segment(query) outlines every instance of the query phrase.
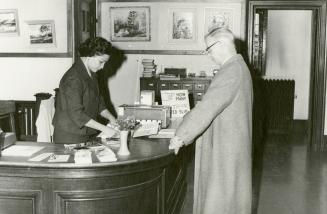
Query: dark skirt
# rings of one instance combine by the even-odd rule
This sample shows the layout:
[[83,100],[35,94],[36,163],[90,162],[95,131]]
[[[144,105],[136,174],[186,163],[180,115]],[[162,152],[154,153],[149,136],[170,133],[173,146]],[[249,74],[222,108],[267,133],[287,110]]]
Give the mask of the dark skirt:
[[63,130],[56,129],[54,130],[53,139],[54,143],[63,144],[73,144],[86,143],[86,142],[91,140],[94,136],[95,135],[83,135],[75,134],[63,131]]

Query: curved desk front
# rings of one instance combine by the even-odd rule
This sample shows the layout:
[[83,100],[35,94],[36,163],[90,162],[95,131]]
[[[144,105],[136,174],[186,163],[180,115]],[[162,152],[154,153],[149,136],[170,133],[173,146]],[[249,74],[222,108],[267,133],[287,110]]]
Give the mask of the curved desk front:
[[[0,214],[113,214],[149,214],[180,213],[186,192],[186,147],[176,157],[168,148],[169,140],[165,139],[132,139],[130,143],[131,156],[125,157],[119,157],[117,162],[100,163],[93,156],[93,164],[76,165],[72,154],[67,163],[49,163],[46,158],[43,162],[30,162],[27,157],[17,157],[1,156],[0,161]],[[67,153],[63,145],[31,142],[17,142],[17,145],[44,146],[42,150],[30,157],[46,152],[53,152],[57,154]]]

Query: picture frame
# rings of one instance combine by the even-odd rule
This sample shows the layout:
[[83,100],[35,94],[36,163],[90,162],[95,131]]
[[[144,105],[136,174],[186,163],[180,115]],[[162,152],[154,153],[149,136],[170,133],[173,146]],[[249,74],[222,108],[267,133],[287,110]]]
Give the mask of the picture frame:
[[121,7],[109,7],[110,19],[110,37],[111,41],[116,42],[126,42],[149,41],[151,40],[150,23],[150,6],[123,6]]
[[168,14],[169,12],[169,17],[170,19],[168,25],[168,43],[174,43],[172,44],[181,43],[192,43],[196,42],[197,39],[196,8],[170,8]]
[[32,46],[48,46],[52,47],[56,46],[55,24],[54,20],[29,20],[31,21],[26,21],[26,22],[28,26],[29,44]]
[[1,9],[0,12],[0,35],[4,36],[13,35],[19,35],[19,30],[18,13],[17,9]]
[[215,28],[220,27],[226,27],[231,30],[233,30],[233,19],[234,13],[233,9],[223,8],[205,8],[205,29],[204,33],[206,34],[208,33]]

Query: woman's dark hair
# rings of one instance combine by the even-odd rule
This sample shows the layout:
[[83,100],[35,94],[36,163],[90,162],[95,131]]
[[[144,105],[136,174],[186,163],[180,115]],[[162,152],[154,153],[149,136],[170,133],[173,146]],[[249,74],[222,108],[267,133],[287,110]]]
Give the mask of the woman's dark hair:
[[110,55],[112,51],[112,46],[110,42],[109,42],[105,39],[101,37],[92,37],[94,38],[89,38],[79,46],[78,50],[80,54],[81,57],[91,57],[97,55],[101,55],[106,54]]

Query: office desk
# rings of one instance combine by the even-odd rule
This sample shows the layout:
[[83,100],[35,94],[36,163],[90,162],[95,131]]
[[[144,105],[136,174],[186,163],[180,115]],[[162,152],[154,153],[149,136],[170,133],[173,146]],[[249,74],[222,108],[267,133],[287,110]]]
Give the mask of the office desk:
[[[73,214],[95,214],[119,213],[132,214],[179,213],[185,197],[186,187],[185,177],[187,160],[186,161],[187,147],[182,149],[176,157],[168,148],[169,139],[131,139],[130,144],[131,155],[127,157],[119,157],[117,162],[99,163],[94,155],[93,164],[76,165],[72,154],[67,163],[49,163],[46,158],[43,162],[30,162],[27,157],[17,157],[1,156],[0,161],[0,213],[49,214],[58,213]],[[63,145],[55,144],[28,142],[17,142],[17,145],[30,145],[45,146],[42,150],[31,157],[44,152],[55,152],[55,154],[62,154],[67,153]]]

